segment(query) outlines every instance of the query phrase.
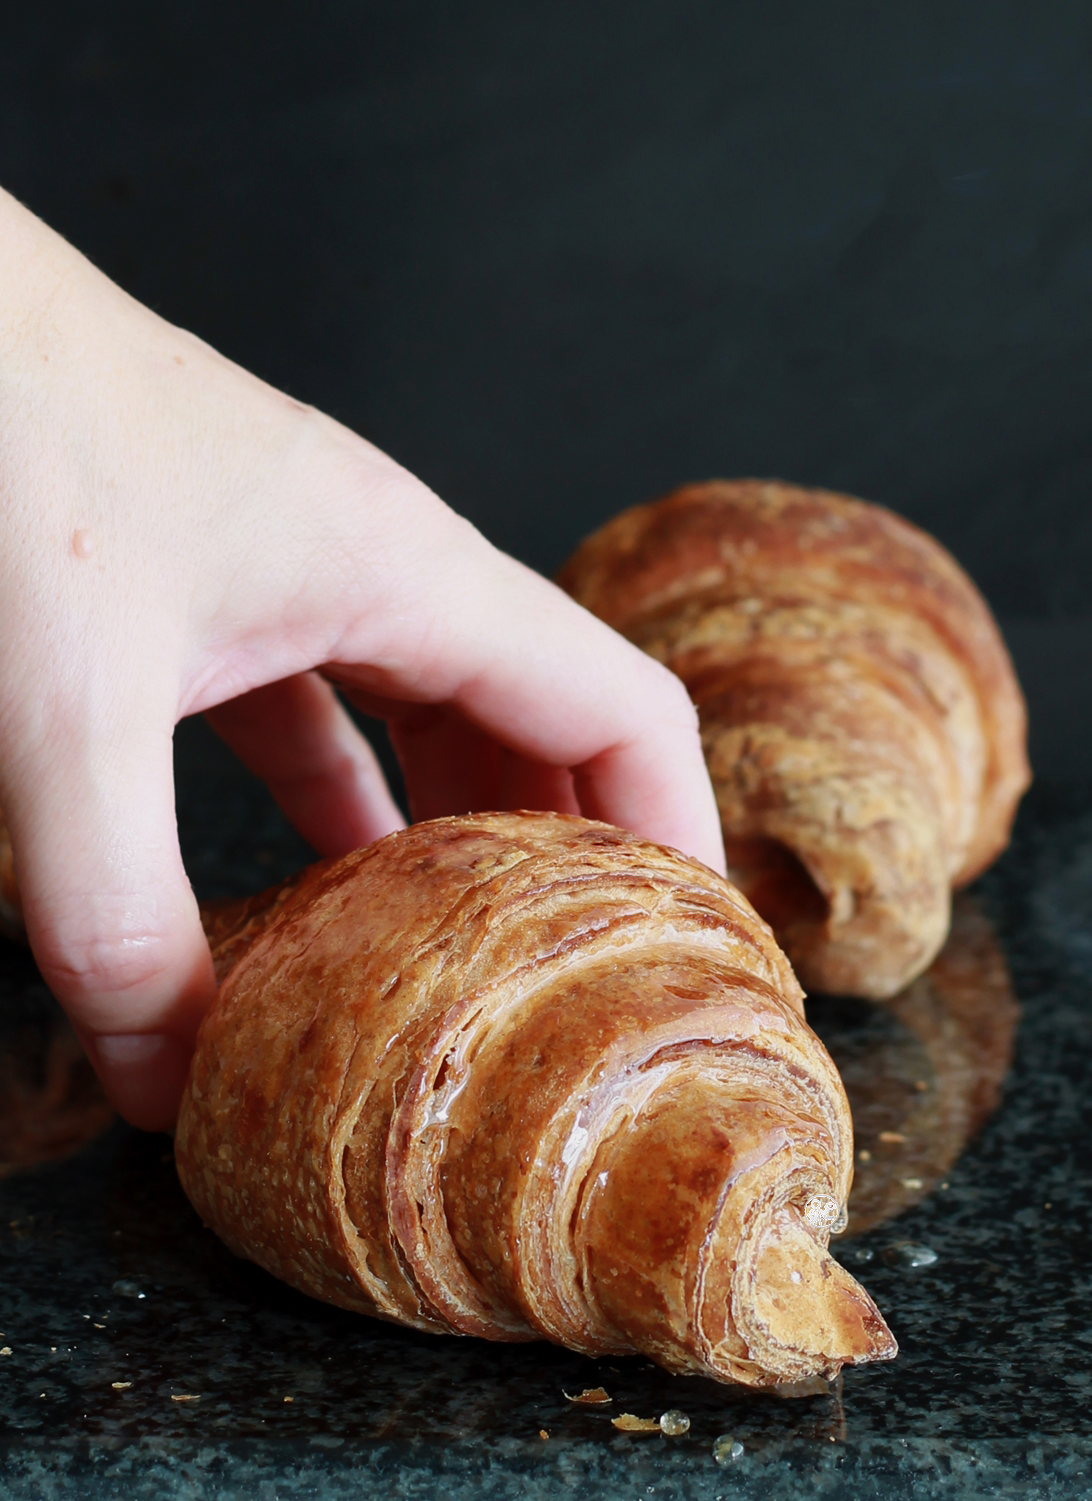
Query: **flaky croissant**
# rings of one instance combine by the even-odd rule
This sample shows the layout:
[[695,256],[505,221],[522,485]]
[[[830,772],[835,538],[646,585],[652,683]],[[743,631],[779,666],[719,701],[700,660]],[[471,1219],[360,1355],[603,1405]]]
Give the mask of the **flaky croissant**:
[[311,1295],[422,1330],[518,1341],[545,1338],[590,1354],[642,1352],[667,1367],[755,1385],[793,1382],[895,1354],[895,1343],[869,1296],[828,1254],[830,1212],[847,1201],[852,1169],[852,1129],[845,1095],[831,1059],[803,1019],[801,990],[769,930],[737,892],[706,868],[605,825],[549,814],[490,814],[421,823],[338,860],[324,863],[233,912],[222,906],[206,918],[223,984],[202,1028],[178,1123],[175,1152],[182,1184],[201,1216],[233,1249]]
[[950,889],[972,880],[1005,847],[1018,800],[1028,783],[1025,705],[1000,633],[974,585],[937,541],[884,509],[839,495],[757,480],[693,485],[614,518],[583,543],[559,575],[568,593],[682,677],[699,709],[707,760],[720,808],[731,877],[770,923],[806,989],[882,998],[893,994],[924,970],[941,947],[949,926]]

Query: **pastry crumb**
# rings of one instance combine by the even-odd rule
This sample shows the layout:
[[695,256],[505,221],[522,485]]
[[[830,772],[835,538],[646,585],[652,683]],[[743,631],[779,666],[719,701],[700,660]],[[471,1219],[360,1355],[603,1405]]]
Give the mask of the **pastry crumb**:
[[115,1381],[110,1384],[114,1390],[125,1390],[131,1387],[132,1382],[128,1381]]
[[200,1400],[200,1394],[172,1394],[171,1399],[174,1402],[195,1402]]
[[613,1426],[623,1432],[636,1433],[660,1433],[661,1429],[659,1419],[643,1418],[628,1413],[624,1413],[611,1419]]
[[562,1391],[567,1400],[575,1404],[586,1405],[602,1405],[610,1403],[612,1399],[603,1387],[585,1389],[575,1395]]
[[546,1429],[539,1429],[539,1438],[542,1440],[548,1440],[549,1434]]
[[884,1143],[889,1144],[904,1144],[907,1138],[901,1132],[886,1130],[879,1133],[879,1140]]

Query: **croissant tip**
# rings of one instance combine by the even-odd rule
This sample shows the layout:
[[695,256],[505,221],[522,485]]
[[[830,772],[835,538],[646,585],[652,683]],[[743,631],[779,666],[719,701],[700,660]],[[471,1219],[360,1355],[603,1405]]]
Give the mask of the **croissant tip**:
[[817,1241],[794,1206],[786,1206],[776,1214],[762,1241],[755,1267],[754,1310],[764,1350],[752,1350],[753,1357],[775,1372],[784,1363],[786,1376],[799,1375],[806,1367],[809,1374],[833,1374],[844,1365],[856,1365],[893,1359],[898,1353],[897,1342],[867,1291]]

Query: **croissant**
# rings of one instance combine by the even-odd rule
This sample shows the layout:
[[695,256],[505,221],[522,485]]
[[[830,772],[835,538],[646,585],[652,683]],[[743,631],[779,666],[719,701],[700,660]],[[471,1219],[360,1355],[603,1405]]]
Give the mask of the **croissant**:
[[739,893],[704,867],[603,824],[551,814],[491,814],[424,822],[335,861],[322,862],[249,904],[205,910],[222,985],[201,1029],[176,1132],[176,1158],[182,1185],[205,1222],[235,1251],[307,1293],[341,1306],[419,1329],[514,1341],[544,1338],[590,1354],[641,1352],[669,1369],[761,1386],[834,1375],[843,1365],[892,1358],[897,1346],[869,1295],[828,1254],[830,1223],[850,1191],[853,1135],[845,1094],[831,1059],[803,1019],[802,992],[769,930]]
[[579,547],[558,578],[573,597],[681,676],[698,708],[707,760],[718,801],[732,878],[771,925],[806,989],[885,999],[926,969],[948,932],[951,888],[971,881],[1005,848],[1019,798],[1028,785],[1025,706],[1005,647],[983,598],[938,542],[883,508],[832,493],[752,480],[691,486],[615,517]]

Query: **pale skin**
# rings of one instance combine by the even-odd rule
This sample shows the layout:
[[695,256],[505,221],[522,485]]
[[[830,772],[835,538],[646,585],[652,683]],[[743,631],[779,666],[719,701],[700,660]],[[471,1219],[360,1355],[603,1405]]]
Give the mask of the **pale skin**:
[[46,980],[65,1007],[119,1111],[149,1130],[172,1126],[198,1024],[215,991],[210,957],[178,848],[171,743],[177,720],[202,711],[320,854],[340,854],[402,826],[374,756],[329,685],[388,722],[417,819],[476,809],[552,808],[600,818],[681,850],[723,873],[724,852],[692,707],[680,682],[537,575],[498,551],[408,472],[346,427],[277,391],[132,300],[2,190],[0,197],[0,802],[11,833],[30,942]]

